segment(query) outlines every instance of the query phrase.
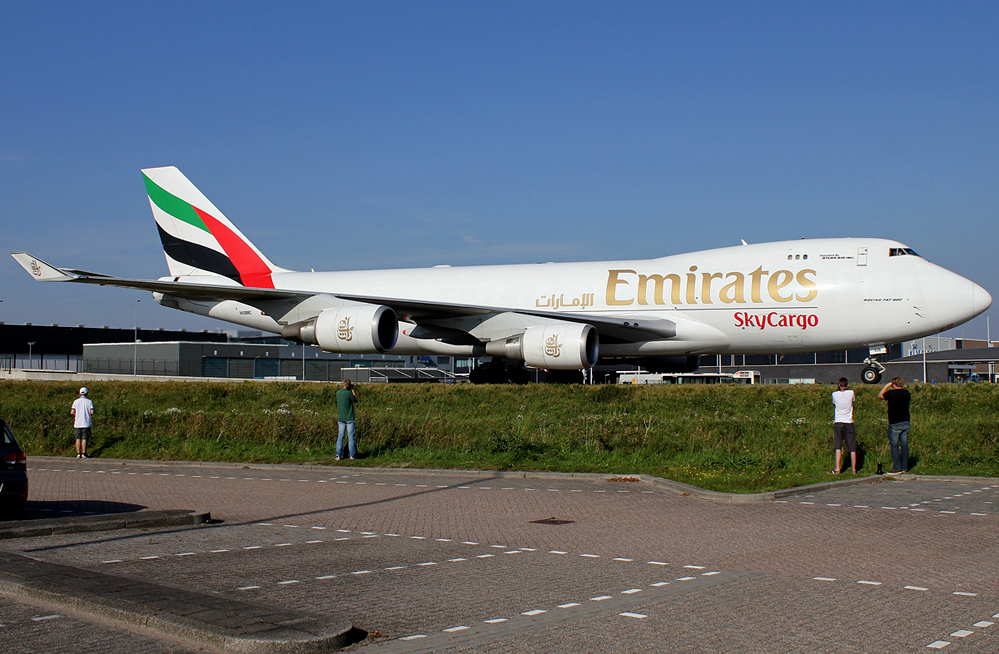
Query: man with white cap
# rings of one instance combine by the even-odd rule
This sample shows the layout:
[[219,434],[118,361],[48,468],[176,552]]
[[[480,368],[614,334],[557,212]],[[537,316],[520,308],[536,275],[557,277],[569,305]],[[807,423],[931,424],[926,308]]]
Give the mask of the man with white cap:
[[74,422],[77,458],[89,458],[86,452],[88,439],[90,435],[92,423],[93,407],[93,402],[87,397],[88,391],[87,387],[82,387],[79,391],[80,397],[76,399],[72,405],[70,413],[75,418]]

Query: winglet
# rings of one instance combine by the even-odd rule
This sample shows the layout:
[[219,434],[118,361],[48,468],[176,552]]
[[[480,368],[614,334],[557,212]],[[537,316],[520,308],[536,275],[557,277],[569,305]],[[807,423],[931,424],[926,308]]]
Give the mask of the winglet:
[[72,274],[51,265],[34,256],[24,252],[12,253],[12,256],[24,269],[39,281],[72,281],[79,278],[79,275]]

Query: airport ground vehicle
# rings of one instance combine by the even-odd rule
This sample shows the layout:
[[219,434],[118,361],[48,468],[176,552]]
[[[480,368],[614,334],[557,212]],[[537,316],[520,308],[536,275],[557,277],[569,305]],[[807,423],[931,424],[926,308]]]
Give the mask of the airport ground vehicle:
[[646,385],[681,384],[711,384],[722,383],[755,384],[760,383],[761,375],[759,371],[743,370],[730,373],[697,372],[685,373],[659,373],[640,371],[620,371],[616,373],[619,384]]
[[0,419],[0,512],[5,517],[20,517],[24,510],[28,495],[28,480],[25,451],[18,443],[7,423]]

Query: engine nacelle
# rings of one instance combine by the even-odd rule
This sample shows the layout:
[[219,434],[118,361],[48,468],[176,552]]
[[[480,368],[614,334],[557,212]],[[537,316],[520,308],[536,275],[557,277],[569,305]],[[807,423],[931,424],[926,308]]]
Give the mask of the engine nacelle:
[[523,334],[520,341],[522,358],[529,367],[560,370],[590,368],[597,362],[599,350],[599,339],[595,328],[588,324],[564,323],[530,327]]
[[398,320],[394,310],[386,306],[362,304],[352,304],[323,310],[317,317],[311,328],[302,328],[303,341],[310,342],[311,338],[326,351],[346,353],[382,353],[391,350],[396,344],[398,337]]

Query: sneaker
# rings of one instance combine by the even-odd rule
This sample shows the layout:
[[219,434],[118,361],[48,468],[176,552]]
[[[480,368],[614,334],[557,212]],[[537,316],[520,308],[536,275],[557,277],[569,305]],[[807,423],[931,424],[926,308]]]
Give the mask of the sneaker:
[[83,454],[77,453],[76,458],[79,459],[83,458],[82,455]]
[[352,460],[356,460],[356,458],[354,457],[349,457],[349,460],[354,461]]
[[339,456],[335,456],[335,461],[340,461],[341,459],[341,457]]
[[91,458],[90,456],[85,453],[83,453],[82,455],[81,453],[81,458],[87,459]]

